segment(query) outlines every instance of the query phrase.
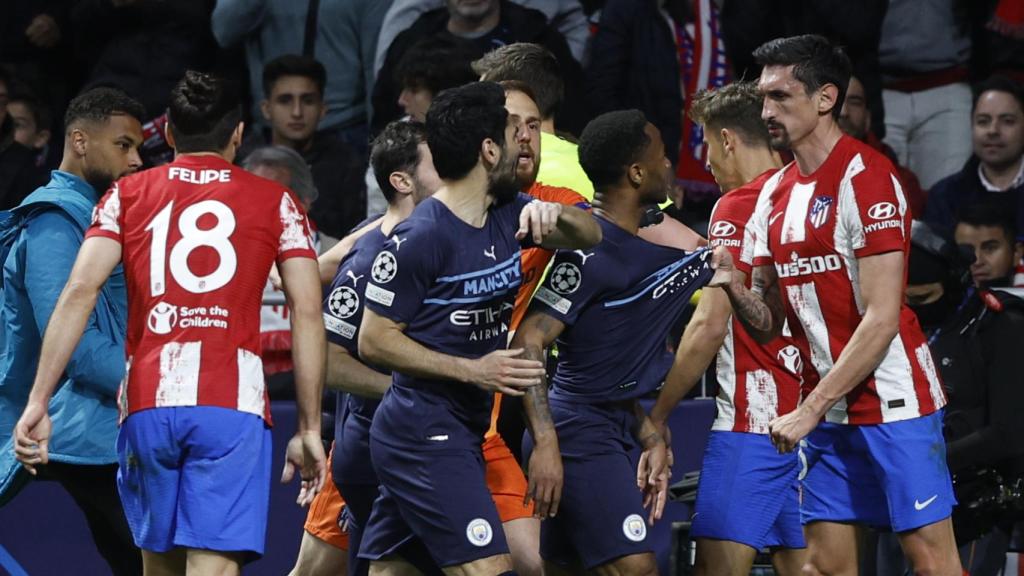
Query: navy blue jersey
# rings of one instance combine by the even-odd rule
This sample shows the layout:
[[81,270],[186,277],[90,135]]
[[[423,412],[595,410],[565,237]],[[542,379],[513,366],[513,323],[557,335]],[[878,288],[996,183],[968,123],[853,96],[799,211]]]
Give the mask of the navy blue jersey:
[[[328,341],[343,348],[353,357],[358,359],[358,332],[363,315],[364,293],[374,259],[388,239],[378,227],[359,238],[340,264],[323,306],[323,317]],[[336,416],[335,439],[339,442],[342,429],[341,424],[347,412],[362,421],[368,429],[379,401],[352,394],[339,395]]]
[[[520,212],[533,199],[520,193],[514,201],[490,209],[484,225],[477,229],[458,218],[441,201],[431,198],[422,202],[405,221],[396,227],[373,263],[365,294],[366,306],[378,314],[406,327],[404,334],[432,351],[467,358],[478,358],[507,346],[508,327],[517,291],[521,283],[520,243],[515,238]],[[493,395],[471,384],[413,377],[396,372],[376,417],[387,437],[381,441],[400,442],[421,442],[428,437],[439,442],[466,441],[479,446],[488,427]]]
[[673,361],[673,355],[665,345],[669,330],[678,320],[694,291],[708,282],[713,274],[709,250],[687,252],[653,244],[631,234],[605,219],[597,217],[603,231],[603,241],[590,251],[557,251],[550,273],[536,294],[531,308],[564,322],[566,328],[557,340],[559,355],[552,387],[552,396],[594,403],[631,399],[650,393],[661,385]]

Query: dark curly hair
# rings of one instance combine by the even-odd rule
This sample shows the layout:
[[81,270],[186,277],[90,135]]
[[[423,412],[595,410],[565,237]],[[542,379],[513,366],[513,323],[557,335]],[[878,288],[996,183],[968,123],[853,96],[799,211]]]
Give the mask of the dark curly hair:
[[652,141],[645,131],[647,121],[643,113],[636,109],[608,112],[599,116],[586,125],[580,137],[578,152],[580,164],[597,191],[601,190],[621,180],[629,165],[638,162]]
[[691,104],[689,115],[693,121],[703,126],[704,132],[724,129],[734,130],[746,144],[769,146],[770,138],[765,124],[761,117],[763,98],[758,92],[755,82],[745,81],[738,81],[713,90],[703,90],[694,95]]
[[504,146],[508,114],[505,108],[505,92],[501,86],[492,82],[477,82],[443,91],[435,97],[426,117],[427,142],[432,155],[436,171],[442,179],[459,179],[469,173],[479,160],[481,142],[488,138],[500,146]]
[[396,83],[400,88],[425,89],[434,95],[446,89],[455,87],[478,80],[470,64],[474,55],[463,41],[442,37],[428,37],[414,44],[400,59],[395,69],[394,78]]
[[386,200],[391,204],[397,193],[390,181],[390,174],[397,171],[412,174],[420,160],[418,145],[426,141],[426,130],[423,123],[399,120],[389,123],[373,141],[371,145],[370,160],[377,182]]
[[220,151],[227,147],[233,132],[241,119],[241,107],[236,87],[227,81],[211,74],[188,70],[182,80],[172,89],[168,113],[168,123],[175,142],[176,151],[184,153]]
[[65,111],[64,122],[66,130],[70,131],[82,122],[106,122],[112,115],[125,115],[133,117],[141,123],[145,122],[145,108],[137,101],[118,89],[110,87],[97,87],[86,90],[72,100]]

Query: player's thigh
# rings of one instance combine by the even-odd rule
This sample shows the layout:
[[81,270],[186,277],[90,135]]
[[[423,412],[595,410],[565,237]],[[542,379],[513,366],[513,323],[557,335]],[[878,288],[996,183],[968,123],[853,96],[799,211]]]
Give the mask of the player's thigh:
[[658,570],[655,556],[652,551],[639,554],[633,554],[620,557],[595,567],[590,571],[598,576],[658,576]]
[[749,573],[757,552],[757,550],[748,545],[737,542],[704,538],[698,538],[696,544],[696,555],[694,571],[694,576],[744,576]]
[[304,532],[297,560],[291,574],[295,576],[333,576],[347,573],[347,551],[336,547],[316,537],[308,532]]
[[947,576],[955,576],[962,573],[958,550],[956,546],[951,519],[947,518],[937,522],[898,534],[901,546],[915,574],[937,574]]
[[231,552],[223,552],[201,549],[187,549],[187,565],[185,575],[190,576],[238,576],[241,572],[243,557],[241,553]]
[[499,554],[452,566],[444,567],[443,570],[446,576],[493,576],[502,574],[513,570],[511,555],[507,554]]
[[772,551],[772,562],[775,572],[779,576],[801,576],[803,569],[808,559],[808,550],[805,548],[779,548]]
[[805,534],[807,542],[807,564],[810,574],[834,576],[856,576],[858,568],[858,547],[860,539],[859,529],[857,525],[833,522],[818,521],[810,523],[805,526]]
[[504,530],[516,573],[520,576],[540,576],[543,572],[543,564],[539,551],[540,529],[540,520],[532,517],[504,521],[502,526]]
[[166,552],[155,552],[142,550],[143,568],[146,576],[179,576],[186,572],[187,560],[187,550],[183,548],[176,548]]

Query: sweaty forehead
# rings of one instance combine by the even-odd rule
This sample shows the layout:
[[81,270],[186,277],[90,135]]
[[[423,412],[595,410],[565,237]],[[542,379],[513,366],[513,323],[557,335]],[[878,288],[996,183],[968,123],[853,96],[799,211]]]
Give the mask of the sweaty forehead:
[[801,83],[793,76],[793,65],[788,66],[767,66],[763,69],[758,81],[757,87],[760,92],[764,93],[775,90],[780,90],[791,91],[801,86]]

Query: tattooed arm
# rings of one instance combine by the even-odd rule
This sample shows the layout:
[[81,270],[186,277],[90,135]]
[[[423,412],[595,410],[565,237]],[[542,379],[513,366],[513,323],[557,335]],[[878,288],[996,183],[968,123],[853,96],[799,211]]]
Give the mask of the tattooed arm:
[[[532,498],[535,502],[535,516],[539,518],[555,516],[558,510],[563,480],[563,471],[557,437],[549,407],[547,386],[535,386],[526,390],[523,404],[530,433],[535,445],[528,464],[528,476],[529,484],[524,505]],[[510,348],[523,348],[523,358],[544,362],[544,352],[564,330],[565,324],[539,311],[530,310],[514,335]]]
[[708,285],[712,287],[722,287],[728,295],[734,313],[746,330],[758,343],[765,344],[780,334],[784,321],[784,314],[775,269],[771,266],[757,266],[752,270],[751,289],[746,288],[746,278],[743,272],[736,269],[730,253],[723,247],[715,248],[713,264],[717,272]]

